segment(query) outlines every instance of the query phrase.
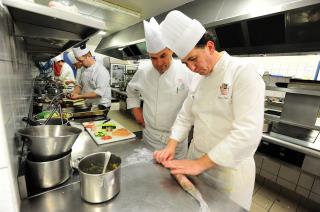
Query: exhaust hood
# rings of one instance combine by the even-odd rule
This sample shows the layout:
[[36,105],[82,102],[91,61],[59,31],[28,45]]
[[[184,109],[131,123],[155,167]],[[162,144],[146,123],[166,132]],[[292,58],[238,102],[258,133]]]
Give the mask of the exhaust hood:
[[58,9],[52,8],[31,2],[18,0],[2,0],[2,4],[6,5],[14,21],[14,35],[23,39],[25,43],[27,53],[31,56],[34,61],[47,61],[60,53],[95,34],[100,30],[107,30],[104,22],[88,17],[82,16],[82,15]]
[[99,53],[117,58],[122,60],[129,59],[140,59],[147,58],[147,54],[143,26],[142,22],[134,25],[126,29],[113,34],[110,36],[103,38],[97,47],[95,51]]
[[[209,0],[197,0],[176,8],[192,18],[199,20],[208,30],[212,32],[216,39],[217,50],[225,50],[234,55],[253,54],[286,53],[307,52],[320,50],[320,0],[295,0],[259,1],[259,5],[256,1],[241,0],[237,1],[229,0],[219,0],[215,1]],[[121,59],[125,59],[147,57],[146,54],[131,56],[125,53],[126,48],[136,44],[143,45],[144,35],[143,25],[141,22],[137,24],[102,39],[95,51],[103,54]],[[164,18],[166,13],[155,17],[160,23]]]

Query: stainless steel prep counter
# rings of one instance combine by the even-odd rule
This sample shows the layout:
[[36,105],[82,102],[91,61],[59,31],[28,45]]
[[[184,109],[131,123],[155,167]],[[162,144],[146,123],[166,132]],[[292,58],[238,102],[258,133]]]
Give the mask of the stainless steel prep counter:
[[[96,204],[91,204],[82,200],[80,196],[80,182],[71,181],[62,187],[21,201],[21,212],[30,212],[45,211],[49,212],[74,211],[81,212],[122,211],[199,211],[200,208],[196,200],[194,199],[180,187],[171,175],[168,170],[158,164],[150,163],[140,163],[133,165],[127,166],[121,169],[121,186],[120,193],[111,200],[104,203]],[[79,137],[73,147],[72,154],[73,159],[95,152],[102,151],[109,151],[121,157],[124,163],[127,156],[133,153],[133,149],[145,147],[137,138],[135,141],[125,141],[117,143],[102,145],[96,145],[85,130]],[[216,212],[221,211],[247,211],[205,183],[205,181],[197,177],[193,177],[192,179],[212,211]]]

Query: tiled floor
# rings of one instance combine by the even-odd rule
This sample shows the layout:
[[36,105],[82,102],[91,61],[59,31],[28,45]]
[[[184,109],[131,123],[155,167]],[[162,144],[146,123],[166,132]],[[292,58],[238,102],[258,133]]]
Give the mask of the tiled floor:
[[130,112],[127,113],[120,111],[119,112],[119,108],[118,103],[112,103],[111,109],[108,114],[109,117],[122,124],[124,127],[133,132],[141,131],[142,129],[135,121],[133,117],[130,113]]
[[250,212],[268,212],[266,211],[275,212],[306,212],[311,211],[299,204],[299,200],[294,200],[287,197],[279,192],[280,188],[275,188],[265,183],[256,182],[255,185],[252,203]]

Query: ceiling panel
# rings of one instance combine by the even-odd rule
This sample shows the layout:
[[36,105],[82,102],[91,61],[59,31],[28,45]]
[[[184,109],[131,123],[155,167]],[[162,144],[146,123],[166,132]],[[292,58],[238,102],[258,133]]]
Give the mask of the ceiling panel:
[[142,13],[142,19],[149,18],[153,16],[155,16],[172,9],[192,1],[194,0],[163,0],[159,1],[141,0],[108,0],[108,2],[109,2],[120,5],[121,6],[126,7],[130,9],[135,10]]
[[105,20],[111,22],[113,22],[129,26],[141,21],[141,19],[125,14],[122,14],[118,12],[113,12],[106,10],[102,9],[98,9],[90,16],[97,18]]
[[[162,13],[173,9],[177,7],[196,0],[163,0],[159,1],[141,0],[105,0],[108,2],[132,10],[136,11],[141,13],[141,18],[137,18],[120,12],[116,12],[105,9],[100,8],[75,0],[71,1],[77,6],[80,14],[102,20],[106,23],[109,34],[123,29],[128,27],[151,17],[156,16]],[[50,0],[35,0],[35,2],[44,5],[48,5]],[[90,2],[90,0],[87,1]]]
[[98,8],[91,6],[90,5],[79,2],[75,2],[76,6],[77,6],[80,13],[86,15],[90,15],[95,11],[98,9]]
[[141,0],[138,1],[134,0],[125,0],[115,1],[109,0],[107,1],[123,7],[136,11],[141,13],[141,18],[137,18],[120,12],[114,12],[109,10],[98,8],[94,10],[95,7],[88,5],[89,8],[86,8],[84,3],[80,2],[74,1],[80,12],[80,13],[96,18],[103,20],[106,22],[108,30],[111,33],[115,32],[128,27],[151,17],[156,16],[162,13],[170,10],[194,0],[163,0],[159,1]]

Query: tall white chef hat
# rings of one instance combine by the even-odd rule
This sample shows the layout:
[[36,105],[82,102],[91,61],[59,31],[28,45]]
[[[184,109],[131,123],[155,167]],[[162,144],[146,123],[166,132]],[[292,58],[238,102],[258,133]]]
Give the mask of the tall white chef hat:
[[166,48],[161,38],[160,27],[156,20],[152,17],[150,20],[150,22],[144,21],[143,20],[144,26],[145,35],[147,51],[149,53],[157,53]]
[[58,62],[62,60],[63,60],[63,54],[60,54],[58,55],[51,60],[54,62]]
[[85,44],[81,45],[79,47],[73,48],[72,47],[73,54],[74,52],[74,56],[78,58],[86,54],[90,51],[86,46]]
[[75,57],[73,52],[69,52],[68,54],[68,58],[69,58],[72,64],[73,64],[77,63],[77,59]]
[[181,12],[176,10],[172,10],[174,11],[169,12],[166,17],[164,21],[160,24],[160,28],[162,39],[166,46],[175,52],[179,58],[183,58],[194,48],[197,43],[205,33],[206,31],[205,29],[199,21],[190,18]]

